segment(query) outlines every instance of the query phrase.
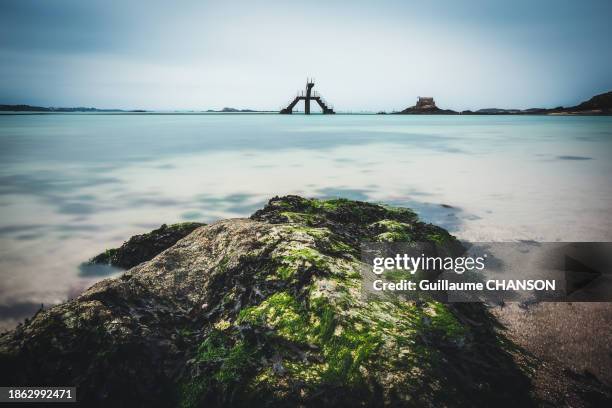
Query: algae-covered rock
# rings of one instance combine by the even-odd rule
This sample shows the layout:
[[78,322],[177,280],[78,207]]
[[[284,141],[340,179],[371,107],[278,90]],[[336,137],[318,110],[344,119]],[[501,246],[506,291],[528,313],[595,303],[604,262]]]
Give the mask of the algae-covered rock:
[[121,247],[109,249],[88,261],[87,264],[105,264],[120,268],[127,269],[131,268],[143,262],[150,260],[164,250],[170,247],[197,228],[206,224],[194,222],[186,222],[182,223],[169,225],[164,224],[159,228],[148,233],[134,236],[127,241],[123,243]]
[[70,302],[44,310],[13,331],[0,336],[0,369],[3,385],[76,385],[78,399],[91,406],[312,406],[316,405],[355,406],[465,407],[478,406],[531,406],[530,381],[510,356],[510,352],[520,353],[496,331],[495,322],[481,304],[467,304],[453,307],[434,301],[364,300],[361,294],[359,247],[364,241],[432,241],[460,250],[460,244],[443,229],[421,222],[411,210],[345,200],[314,200],[291,196],[273,199],[249,219],[224,220],[198,228],[149,261],[143,262],[116,278],[101,281]]

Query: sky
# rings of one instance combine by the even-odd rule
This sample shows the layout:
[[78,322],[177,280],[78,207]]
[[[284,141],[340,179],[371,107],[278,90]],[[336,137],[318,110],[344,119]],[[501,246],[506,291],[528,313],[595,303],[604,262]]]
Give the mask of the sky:
[[417,96],[434,96],[439,107],[459,110],[496,107],[515,108],[569,106],[612,89],[612,1],[523,0],[513,1],[478,0],[394,1],[259,1],[59,0],[1,0],[0,5],[0,104],[18,104],[160,110],[205,110],[226,107],[277,110],[288,103],[309,77],[315,77],[315,87],[337,111],[361,111],[398,110],[415,104]]

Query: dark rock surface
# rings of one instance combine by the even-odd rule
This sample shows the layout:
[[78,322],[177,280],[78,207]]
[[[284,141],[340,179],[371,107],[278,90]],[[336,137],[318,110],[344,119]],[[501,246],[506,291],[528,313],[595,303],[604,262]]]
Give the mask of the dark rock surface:
[[124,243],[118,248],[109,249],[88,261],[89,264],[105,264],[120,268],[127,269],[131,268],[143,262],[150,260],[164,250],[172,246],[179,240],[191,233],[195,229],[204,225],[203,223],[191,222],[185,222],[168,226],[164,224],[159,228],[148,233],[134,236]]
[[452,110],[442,109],[438,108],[432,98],[420,98],[415,105],[407,108],[399,112],[393,112],[399,114],[430,114],[428,115],[437,114],[443,114],[447,115],[460,114],[457,112]]
[[[413,211],[347,200],[310,200],[294,196],[273,199],[249,219],[230,219],[199,227],[167,249],[152,245],[161,252],[116,278],[102,280],[73,300],[40,312],[14,330],[0,335],[0,383],[15,385],[75,385],[81,406],[204,406],[400,406],[417,407],[532,406],[541,403],[533,399],[530,374],[539,363],[508,341],[487,308],[479,304],[446,305],[435,301],[366,300],[362,297],[359,254],[361,241],[427,241],[443,243],[449,251],[459,251],[462,245],[443,229],[419,221]],[[165,232],[134,242],[149,242],[151,237],[166,237]]]
[[445,109],[441,109],[437,107],[420,108],[413,106],[396,113],[399,114],[432,114],[455,115],[460,113],[452,110]]

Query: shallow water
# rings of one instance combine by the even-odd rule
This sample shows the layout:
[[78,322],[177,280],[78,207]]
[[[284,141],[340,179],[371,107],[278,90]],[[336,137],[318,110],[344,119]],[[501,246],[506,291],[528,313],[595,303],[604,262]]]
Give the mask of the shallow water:
[[248,216],[274,195],[295,194],[317,197],[343,197],[413,207],[426,220],[443,226],[462,239],[478,241],[498,240],[585,241],[612,240],[612,117],[426,116],[366,115],[313,116],[186,114],[44,114],[40,115],[0,115],[0,326],[9,327],[44,304],[49,305],[72,297],[100,277],[80,276],[78,264],[109,247],[119,246],[129,236],[151,230],[161,224],[195,220],[209,222],[220,218]]

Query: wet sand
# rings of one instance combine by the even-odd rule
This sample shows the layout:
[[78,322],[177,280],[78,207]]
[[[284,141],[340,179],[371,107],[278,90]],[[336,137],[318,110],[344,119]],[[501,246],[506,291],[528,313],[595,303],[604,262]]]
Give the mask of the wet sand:
[[540,303],[524,308],[514,303],[493,308],[492,312],[507,329],[503,331],[513,342],[534,356],[538,362],[534,369],[534,382],[535,392],[538,397],[555,405],[579,407],[586,406],[599,406],[599,400],[589,401],[589,384],[598,389],[612,386],[612,303]]

